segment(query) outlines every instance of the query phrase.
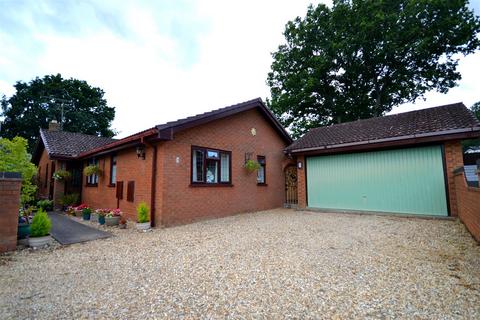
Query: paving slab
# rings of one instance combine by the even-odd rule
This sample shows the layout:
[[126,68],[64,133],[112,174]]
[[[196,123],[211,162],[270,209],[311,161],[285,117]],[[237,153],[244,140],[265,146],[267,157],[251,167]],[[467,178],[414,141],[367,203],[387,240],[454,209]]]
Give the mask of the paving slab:
[[107,238],[112,236],[110,233],[96,229],[91,227],[75,221],[68,217],[62,214],[54,212],[49,212],[48,214],[52,222],[51,236],[63,245],[83,242]]

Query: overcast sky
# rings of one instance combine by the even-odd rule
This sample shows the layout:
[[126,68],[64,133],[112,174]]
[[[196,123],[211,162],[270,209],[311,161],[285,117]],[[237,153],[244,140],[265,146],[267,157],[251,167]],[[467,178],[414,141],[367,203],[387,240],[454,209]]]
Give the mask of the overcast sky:
[[[245,0],[241,1],[185,0],[117,1],[113,0],[81,1],[0,0],[0,93],[9,96],[14,93],[13,85],[18,79],[27,82],[37,76],[60,73],[66,78],[72,77],[84,80],[105,90],[108,103],[116,108],[116,117],[112,126],[120,132],[119,138],[161,123],[258,97],[264,99],[269,96],[269,90],[265,83],[272,59],[270,54],[283,42],[283,32],[286,22],[298,16],[304,16],[308,5],[313,1],[295,0]],[[458,86],[445,95],[434,93],[426,94],[427,100],[394,108],[393,113],[462,101],[468,106],[480,100],[480,52],[461,59],[459,69],[463,77]],[[480,0],[472,0],[471,7],[480,15]]]

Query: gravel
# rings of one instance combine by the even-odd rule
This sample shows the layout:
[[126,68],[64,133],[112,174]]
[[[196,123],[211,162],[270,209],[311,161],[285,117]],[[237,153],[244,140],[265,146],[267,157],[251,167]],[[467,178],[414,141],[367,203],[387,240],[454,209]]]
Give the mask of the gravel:
[[134,319],[139,318],[331,318],[335,319],[356,318],[463,318],[480,319],[480,248],[459,221],[435,220],[365,215],[319,213],[279,209],[213,220],[143,233],[131,227],[125,230],[110,228],[115,237],[67,246],[54,246],[48,249],[34,251],[27,249],[0,256],[0,318],[31,318],[43,319],[100,318]]

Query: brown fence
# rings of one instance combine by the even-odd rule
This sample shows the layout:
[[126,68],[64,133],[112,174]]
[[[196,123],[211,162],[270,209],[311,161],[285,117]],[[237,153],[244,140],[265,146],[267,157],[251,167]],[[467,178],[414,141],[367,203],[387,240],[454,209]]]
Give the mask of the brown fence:
[[458,215],[460,219],[466,226],[475,239],[480,242],[480,188],[473,187],[469,187],[466,182],[465,176],[462,167],[461,170],[455,170],[455,187],[458,206]]
[[18,213],[20,202],[21,176],[17,173],[0,172],[0,252],[10,251],[11,250],[16,250],[18,221]]

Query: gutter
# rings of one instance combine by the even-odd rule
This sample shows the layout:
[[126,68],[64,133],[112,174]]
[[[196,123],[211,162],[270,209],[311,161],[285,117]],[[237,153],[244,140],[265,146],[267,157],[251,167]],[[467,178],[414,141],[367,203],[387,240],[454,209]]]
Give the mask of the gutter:
[[386,138],[373,140],[368,140],[356,142],[338,144],[332,145],[328,145],[298,149],[290,150],[285,150],[286,153],[298,153],[311,151],[326,150],[334,149],[353,146],[370,145],[378,143],[386,142],[390,142],[404,140],[430,137],[450,135],[461,133],[467,133],[479,131],[480,133],[480,126],[469,128],[448,130],[433,132],[401,136],[397,137]]

